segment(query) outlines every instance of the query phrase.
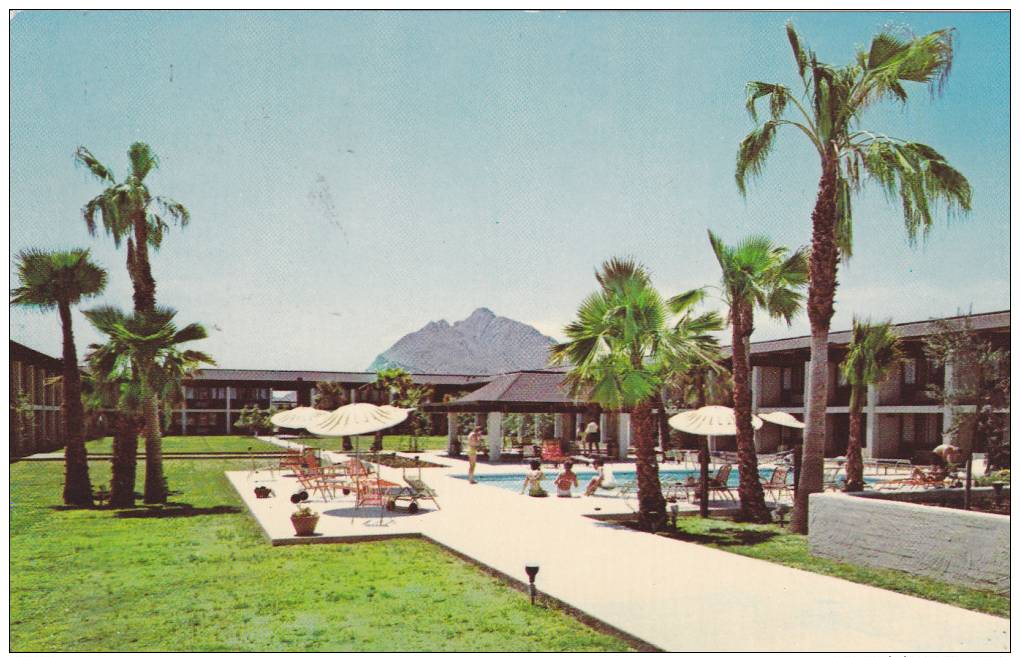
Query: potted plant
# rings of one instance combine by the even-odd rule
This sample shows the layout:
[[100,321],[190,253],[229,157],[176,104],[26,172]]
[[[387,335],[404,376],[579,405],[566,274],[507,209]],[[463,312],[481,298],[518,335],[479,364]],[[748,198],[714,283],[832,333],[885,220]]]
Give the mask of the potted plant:
[[319,518],[319,514],[313,511],[307,506],[303,506],[299,504],[296,511],[291,515],[291,520],[297,536],[313,536]]
[[273,490],[265,486],[259,486],[254,489],[254,493],[257,499],[265,499],[273,495]]

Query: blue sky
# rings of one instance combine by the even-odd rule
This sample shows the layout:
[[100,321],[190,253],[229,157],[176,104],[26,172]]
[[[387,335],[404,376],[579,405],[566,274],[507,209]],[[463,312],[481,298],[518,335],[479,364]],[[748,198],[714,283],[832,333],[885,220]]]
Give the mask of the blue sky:
[[[659,289],[666,295],[719,280],[705,232],[710,226],[729,242],[759,232],[791,247],[808,243],[819,164],[801,135],[782,133],[764,174],[742,199],[732,180],[737,142],[753,127],[743,108],[744,84],[751,79],[795,83],[796,75],[783,27],[789,17],[822,61],[844,63],[884,25],[904,26],[919,34],[947,26],[958,28],[956,60],[943,96],[934,100],[919,86],[907,106],[879,105],[866,114],[866,127],[936,147],[971,180],[975,194],[971,216],[947,224],[943,215],[925,244],[908,245],[898,205],[873,188],[856,199],[855,257],[841,272],[833,329],[847,328],[854,313],[898,321],[1009,308],[1009,21],[1006,13],[619,13],[33,12],[20,13],[11,23],[11,249],[88,247],[110,273],[109,290],[96,303],[132,304],[124,257],[106,236],[88,237],[79,210],[101,187],[71,161],[76,146],[86,145],[121,176],[132,141],[147,141],[163,161],[149,181],[152,192],[177,198],[192,211],[192,225],[172,232],[152,258],[159,302],[179,309],[181,322],[202,321],[211,331],[202,347],[228,367],[362,369],[400,336],[436,319],[459,320],[481,305],[556,336],[594,286],[594,267],[611,256],[633,256],[650,268]],[[56,356],[61,351],[57,315],[12,309],[11,338]],[[806,317],[790,327],[759,317],[755,339],[806,333]],[[79,351],[98,337],[75,312]]]

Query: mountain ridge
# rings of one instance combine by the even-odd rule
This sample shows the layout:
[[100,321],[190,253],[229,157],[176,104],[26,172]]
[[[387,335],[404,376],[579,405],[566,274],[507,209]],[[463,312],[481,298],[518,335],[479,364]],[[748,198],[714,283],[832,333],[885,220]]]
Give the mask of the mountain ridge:
[[541,369],[548,365],[549,347],[556,342],[528,324],[497,315],[487,307],[478,307],[467,318],[450,323],[444,319],[430,321],[416,331],[406,334],[374,359],[368,369],[373,372],[390,367],[400,367],[411,373],[491,374],[527,369]]

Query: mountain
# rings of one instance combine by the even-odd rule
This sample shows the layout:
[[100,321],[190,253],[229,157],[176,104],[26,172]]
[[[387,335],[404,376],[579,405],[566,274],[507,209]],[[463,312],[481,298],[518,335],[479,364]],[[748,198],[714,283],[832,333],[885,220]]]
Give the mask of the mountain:
[[477,308],[469,317],[451,324],[444,320],[430,322],[422,328],[403,337],[376,358],[369,367],[372,372],[389,367],[400,367],[409,372],[424,373],[489,374],[526,369],[539,369],[547,366],[548,348],[556,341],[526,324],[496,315],[487,308]]

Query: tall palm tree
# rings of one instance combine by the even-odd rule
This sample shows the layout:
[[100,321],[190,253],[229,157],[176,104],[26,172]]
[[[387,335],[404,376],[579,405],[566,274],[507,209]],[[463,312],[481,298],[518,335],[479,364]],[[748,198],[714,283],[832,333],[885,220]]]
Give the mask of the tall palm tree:
[[[403,398],[408,390],[414,386],[413,380],[410,374],[399,366],[380,370],[376,372],[376,380],[364,387],[388,393],[388,403],[394,403]],[[383,447],[383,431],[377,431],[374,437],[371,449],[379,452]]]
[[[86,147],[80,146],[74,154],[76,164],[83,166],[107,187],[100,194],[87,202],[81,211],[90,234],[94,236],[100,223],[118,248],[126,236],[127,248],[127,269],[133,285],[134,310],[141,313],[154,311],[156,286],[152,275],[149,257],[149,248],[158,249],[171,222],[185,227],[191,218],[186,207],[172,198],[151,195],[146,182],[147,176],[159,166],[159,159],[147,144],[135,141],[128,149],[130,172],[118,183],[112,169],[104,164]],[[153,395],[146,395],[143,402],[151,406],[144,414],[144,430],[147,459],[161,461],[161,446],[159,416],[159,399]],[[153,500],[165,501],[166,494],[159,495],[152,488]]]
[[803,295],[800,291],[807,283],[807,256],[804,249],[798,249],[791,254],[786,247],[778,246],[765,236],[750,236],[734,246],[727,246],[709,229],[709,240],[722,271],[722,287],[725,301],[729,307],[729,320],[732,332],[733,405],[737,428],[736,442],[739,462],[741,514],[745,519],[756,522],[768,522],[770,518],[759,477],[753,430],[750,388],[750,337],[754,329],[754,310],[764,310],[772,317],[785,320],[789,324],[802,307]]
[[86,203],[81,212],[91,236],[96,234],[98,219],[107,234],[111,236],[117,247],[127,237],[127,268],[134,287],[134,309],[140,312],[154,310],[156,285],[151,272],[148,248],[158,249],[171,221],[185,227],[191,218],[186,206],[170,198],[152,195],[146,184],[146,177],[159,166],[159,159],[147,144],[135,141],[129,148],[130,171],[120,183],[116,181],[112,169],[101,162],[83,145],[75,151],[75,162],[85,167],[101,182],[107,185],[103,192]]
[[899,339],[889,320],[877,325],[854,318],[851,341],[841,366],[841,372],[851,387],[849,410],[849,437],[846,458],[846,479],[844,487],[847,492],[863,490],[863,466],[861,450],[861,431],[862,409],[867,392],[868,385],[877,384],[885,380],[894,366],[902,357],[899,347]]
[[803,89],[799,95],[785,85],[756,81],[748,82],[746,107],[753,121],[758,122],[756,107],[759,100],[768,99],[770,116],[743,139],[739,147],[735,175],[738,188],[743,195],[747,178],[761,173],[779,130],[791,127],[806,137],[818,153],[821,169],[815,206],[812,213],[812,234],[807,312],[811,327],[810,385],[804,441],[804,458],[791,526],[796,531],[807,532],[808,495],[822,490],[823,460],[827,399],[828,335],[833,311],[838,258],[848,259],[852,253],[852,192],[858,191],[868,179],[877,183],[890,197],[899,196],[908,237],[913,242],[919,233],[925,236],[933,224],[932,206],[945,205],[950,215],[971,210],[971,188],[966,178],[932,147],[884,135],[861,127],[866,109],[884,98],[906,103],[908,83],[925,83],[933,94],[942,90],[953,63],[953,29],[942,29],[923,36],[905,38],[885,30],[873,38],[868,51],[860,50],[852,63],[838,67],[819,62],[814,52],[804,47],[791,23],[787,23],[787,34]]
[[[213,359],[203,352],[177,349],[182,344],[208,337],[203,325],[192,323],[178,330],[173,321],[177,311],[160,306],[150,311],[127,314],[112,306],[102,306],[84,312],[93,326],[108,338],[104,345],[95,345],[89,359],[96,371],[104,373],[108,380],[132,382],[135,386],[145,425],[159,427],[159,410],[158,397],[167,395],[180,384],[180,378],[191,368],[200,363],[214,364]],[[144,501],[149,504],[162,503],[167,500],[167,489],[163,471],[160,432],[156,431],[154,441],[146,440],[146,468],[144,492]]]
[[47,251],[30,249],[21,252],[16,259],[17,275],[20,285],[11,291],[11,304],[47,310],[57,307],[61,323],[63,347],[62,353],[63,377],[62,413],[65,439],[65,478],[63,494],[64,503],[73,506],[91,506],[93,501],[83,431],[84,412],[81,396],[81,381],[72,324],[71,306],[86,298],[100,294],[106,286],[107,272],[89,260],[88,249],[76,249],[68,251]]
[[553,363],[570,363],[573,367],[566,377],[575,395],[587,394],[590,399],[606,408],[630,413],[632,434],[636,450],[639,514],[642,527],[649,530],[661,529],[665,521],[665,501],[661,493],[655,447],[656,426],[653,411],[660,389],[669,369],[680,363],[711,359],[713,341],[711,337],[670,325],[671,306],[683,309],[687,301],[687,293],[665,301],[652,285],[646,269],[631,260],[611,259],[595,275],[601,289],[588,296],[580,305],[577,318],[563,329],[568,340],[551,348]]

